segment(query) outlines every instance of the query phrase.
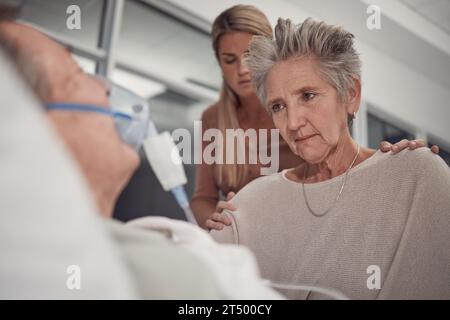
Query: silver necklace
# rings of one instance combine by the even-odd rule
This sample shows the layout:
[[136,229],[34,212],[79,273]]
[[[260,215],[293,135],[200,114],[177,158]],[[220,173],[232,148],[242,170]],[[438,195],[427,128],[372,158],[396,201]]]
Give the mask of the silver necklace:
[[321,217],[327,214],[336,204],[340,197],[342,193],[347,180],[347,177],[350,170],[353,166],[360,152],[360,145],[358,144],[357,152],[352,162],[346,172],[344,176],[343,182],[340,188],[340,190],[332,205],[326,210],[322,213],[316,213],[311,207],[308,201],[305,189],[304,182],[306,179],[307,174],[308,164],[305,165],[304,175],[302,183],[302,190],[306,205],[311,214],[317,217]]

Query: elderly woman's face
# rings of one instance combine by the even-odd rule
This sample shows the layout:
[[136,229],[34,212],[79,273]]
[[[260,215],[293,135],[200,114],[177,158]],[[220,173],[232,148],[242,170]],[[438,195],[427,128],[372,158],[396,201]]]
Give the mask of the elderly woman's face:
[[319,73],[317,61],[309,58],[298,58],[276,63],[269,72],[266,84],[267,90],[267,101],[275,126],[279,129],[282,136],[288,143],[292,151],[309,163],[318,163],[323,161],[338,144],[344,134],[348,134],[347,121],[347,114],[352,112],[349,107],[342,103],[335,88],[325,81]]

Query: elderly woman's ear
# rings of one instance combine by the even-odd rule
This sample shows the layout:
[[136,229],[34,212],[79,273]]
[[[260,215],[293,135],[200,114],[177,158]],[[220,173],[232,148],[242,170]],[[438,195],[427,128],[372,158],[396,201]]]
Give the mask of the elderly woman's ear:
[[359,79],[354,78],[353,81],[354,81],[354,85],[349,91],[347,99],[347,114],[352,115],[356,114],[358,112],[361,101],[361,83]]

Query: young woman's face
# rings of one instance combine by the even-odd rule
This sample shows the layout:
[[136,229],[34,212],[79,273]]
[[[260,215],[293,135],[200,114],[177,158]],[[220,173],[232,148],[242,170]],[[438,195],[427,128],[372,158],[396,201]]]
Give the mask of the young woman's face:
[[253,35],[245,32],[232,32],[224,34],[219,40],[218,45],[218,51],[219,61],[223,76],[229,87],[240,97],[245,97],[254,94],[254,92],[249,71],[243,61]]

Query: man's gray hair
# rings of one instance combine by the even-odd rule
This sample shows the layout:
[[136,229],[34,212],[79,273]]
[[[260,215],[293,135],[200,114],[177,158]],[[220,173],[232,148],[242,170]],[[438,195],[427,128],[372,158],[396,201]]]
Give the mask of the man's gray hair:
[[[39,82],[38,74],[38,64],[33,62],[34,56],[25,54],[15,46],[13,40],[9,38],[0,30],[0,49],[5,51],[12,61],[16,66],[21,74],[32,89],[36,90]],[[0,22],[8,21],[12,22],[21,15],[20,13],[24,4],[24,0],[0,0],[3,3],[0,3]]]
[[255,36],[251,43],[247,63],[252,76],[252,81],[258,96],[267,108],[266,80],[269,72],[276,63],[293,58],[310,57],[318,61],[320,71],[325,78],[337,91],[340,98],[344,101],[348,98],[349,91],[355,86],[355,79],[361,80],[361,62],[358,54],[353,46],[353,35],[340,27],[329,25],[324,22],[318,22],[308,18],[303,23],[295,25],[288,19],[280,19],[275,28],[275,36],[274,40],[260,36]]
[[39,87],[43,85],[43,81],[40,81],[39,76],[41,74],[40,67],[41,69],[40,63],[35,61],[39,59],[31,54],[27,54],[23,49],[19,48],[14,44],[13,40],[9,38],[0,30],[0,47],[7,55],[11,60],[25,81],[35,93],[39,93]]
[[1,0],[0,7],[0,21],[5,20],[11,20],[16,19],[19,15],[22,7],[24,3],[24,0]]

